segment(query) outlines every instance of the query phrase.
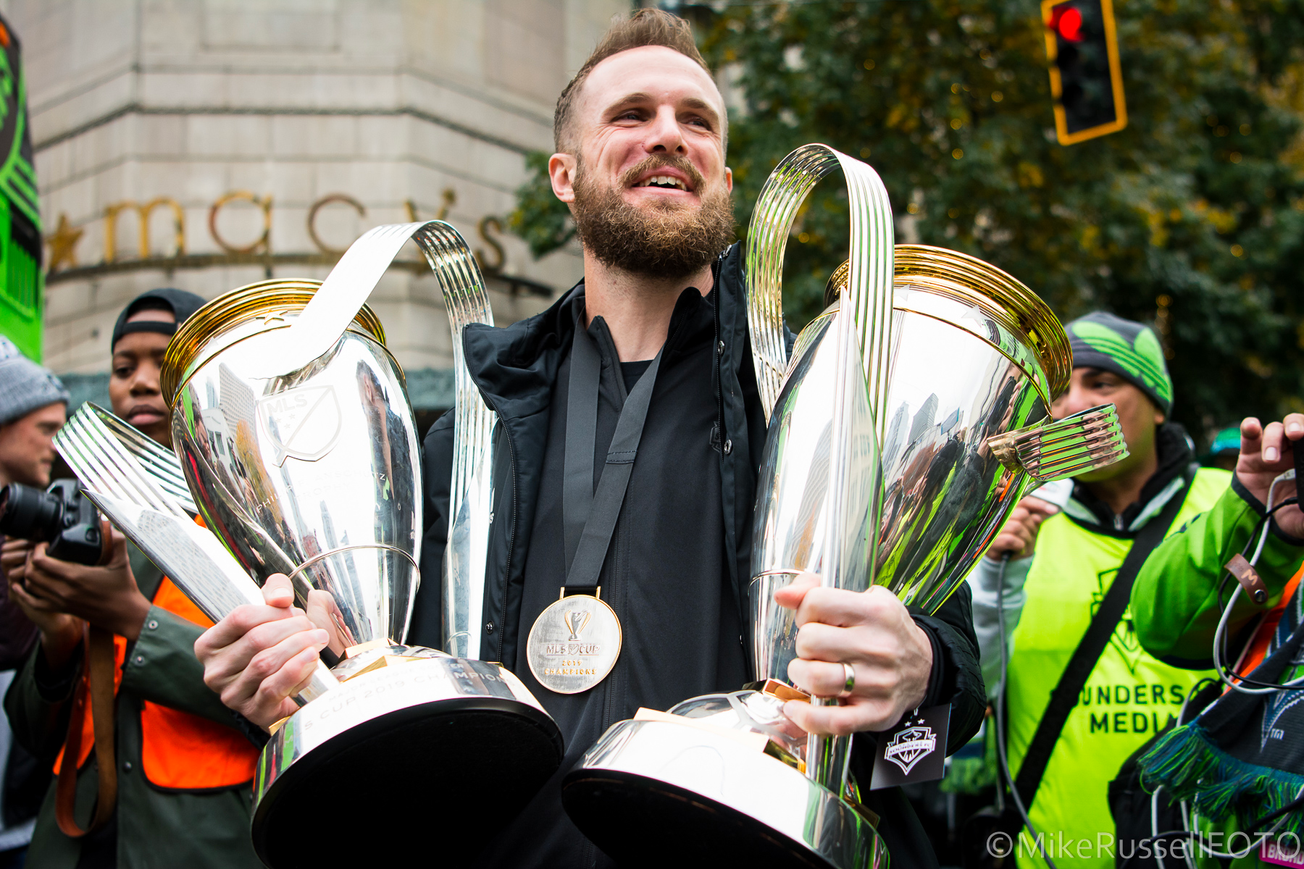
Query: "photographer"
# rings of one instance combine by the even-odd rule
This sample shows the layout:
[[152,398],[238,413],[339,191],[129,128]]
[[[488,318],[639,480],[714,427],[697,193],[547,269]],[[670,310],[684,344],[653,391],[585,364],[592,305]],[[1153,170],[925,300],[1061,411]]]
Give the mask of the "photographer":
[[[16,737],[37,755],[54,763],[58,779],[46,794],[32,840],[29,863],[46,868],[153,866],[218,867],[259,866],[248,836],[252,778],[258,751],[234,726],[232,715],[202,682],[202,670],[193,653],[193,642],[209,624],[161,572],[115,531],[108,534],[107,557],[94,567],[51,558],[46,543],[8,543],[2,556],[11,595],[38,627],[40,639],[4,700]],[[164,445],[170,445],[169,413],[159,390],[160,363],[172,333],[204,302],[197,295],[169,289],[146,292],[125,308],[113,331],[110,397],[114,413]]]
[[[0,487],[13,483],[44,489],[49,483],[54,458],[53,437],[65,421],[69,393],[50,371],[25,358],[7,338],[0,337]],[[16,605],[9,602],[4,589],[0,589],[0,672],[20,665],[36,638],[36,629]],[[0,533],[0,545],[5,541]]]
[[[24,357],[8,339],[0,336],[0,486],[19,484],[42,489],[48,485],[54,457],[53,437],[64,422],[69,395],[61,383],[51,372]],[[14,743],[7,720],[0,719],[0,776],[5,786],[0,802],[0,869],[21,865],[31,835],[38,806],[32,796],[38,797],[49,779],[48,773],[32,756]],[[37,628],[7,596],[7,584],[0,580],[0,693],[7,689],[14,676],[13,669],[22,662],[36,640]]]

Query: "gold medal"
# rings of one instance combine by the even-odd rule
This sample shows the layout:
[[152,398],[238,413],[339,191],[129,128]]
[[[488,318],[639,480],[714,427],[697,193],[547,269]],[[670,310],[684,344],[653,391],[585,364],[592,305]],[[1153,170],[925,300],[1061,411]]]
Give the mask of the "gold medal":
[[541,685],[555,693],[574,694],[588,690],[600,683],[612,669],[619,655],[622,643],[622,629],[618,618],[613,609],[599,598],[601,589],[597,588],[597,595],[564,595],[542,612],[532,627],[527,640],[527,659],[532,673]]

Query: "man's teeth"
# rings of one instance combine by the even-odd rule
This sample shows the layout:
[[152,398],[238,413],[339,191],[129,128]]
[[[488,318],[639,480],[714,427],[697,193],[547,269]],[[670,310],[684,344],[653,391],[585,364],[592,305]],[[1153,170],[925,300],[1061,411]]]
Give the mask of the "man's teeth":
[[646,181],[642,186],[661,187],[668,187],[687,191],[686,185],[678,179],[668,176],[653,176]]

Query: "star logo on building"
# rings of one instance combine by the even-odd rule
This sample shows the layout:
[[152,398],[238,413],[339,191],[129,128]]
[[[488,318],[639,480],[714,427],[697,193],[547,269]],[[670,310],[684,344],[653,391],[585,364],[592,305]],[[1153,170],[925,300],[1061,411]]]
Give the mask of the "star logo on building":
[[78,264],[75,252],[75,247],[85,231],[70,224],[66,214],[60,214],[55,231],[52,235],[47,236],[45,240],[49,248],[49,257],[48,274],[61,270],[65,263],[67,268],[76,268]]

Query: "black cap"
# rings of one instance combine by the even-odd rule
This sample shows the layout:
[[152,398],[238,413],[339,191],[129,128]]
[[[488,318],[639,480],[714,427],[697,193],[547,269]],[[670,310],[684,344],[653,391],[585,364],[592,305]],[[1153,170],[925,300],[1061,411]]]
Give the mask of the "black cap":
[[[205,304],[205,300],[196,294],[173,288],[160,288],[145,292],[133,299],[119,315],[112,334],[111,350],[123,335],[139,332],[153,332],[171,336],[181,324]],[[152,321],[143,321],[127,324],[128,318],[140,310],[163,309],[170,310],[175,318],[175,323]]]

